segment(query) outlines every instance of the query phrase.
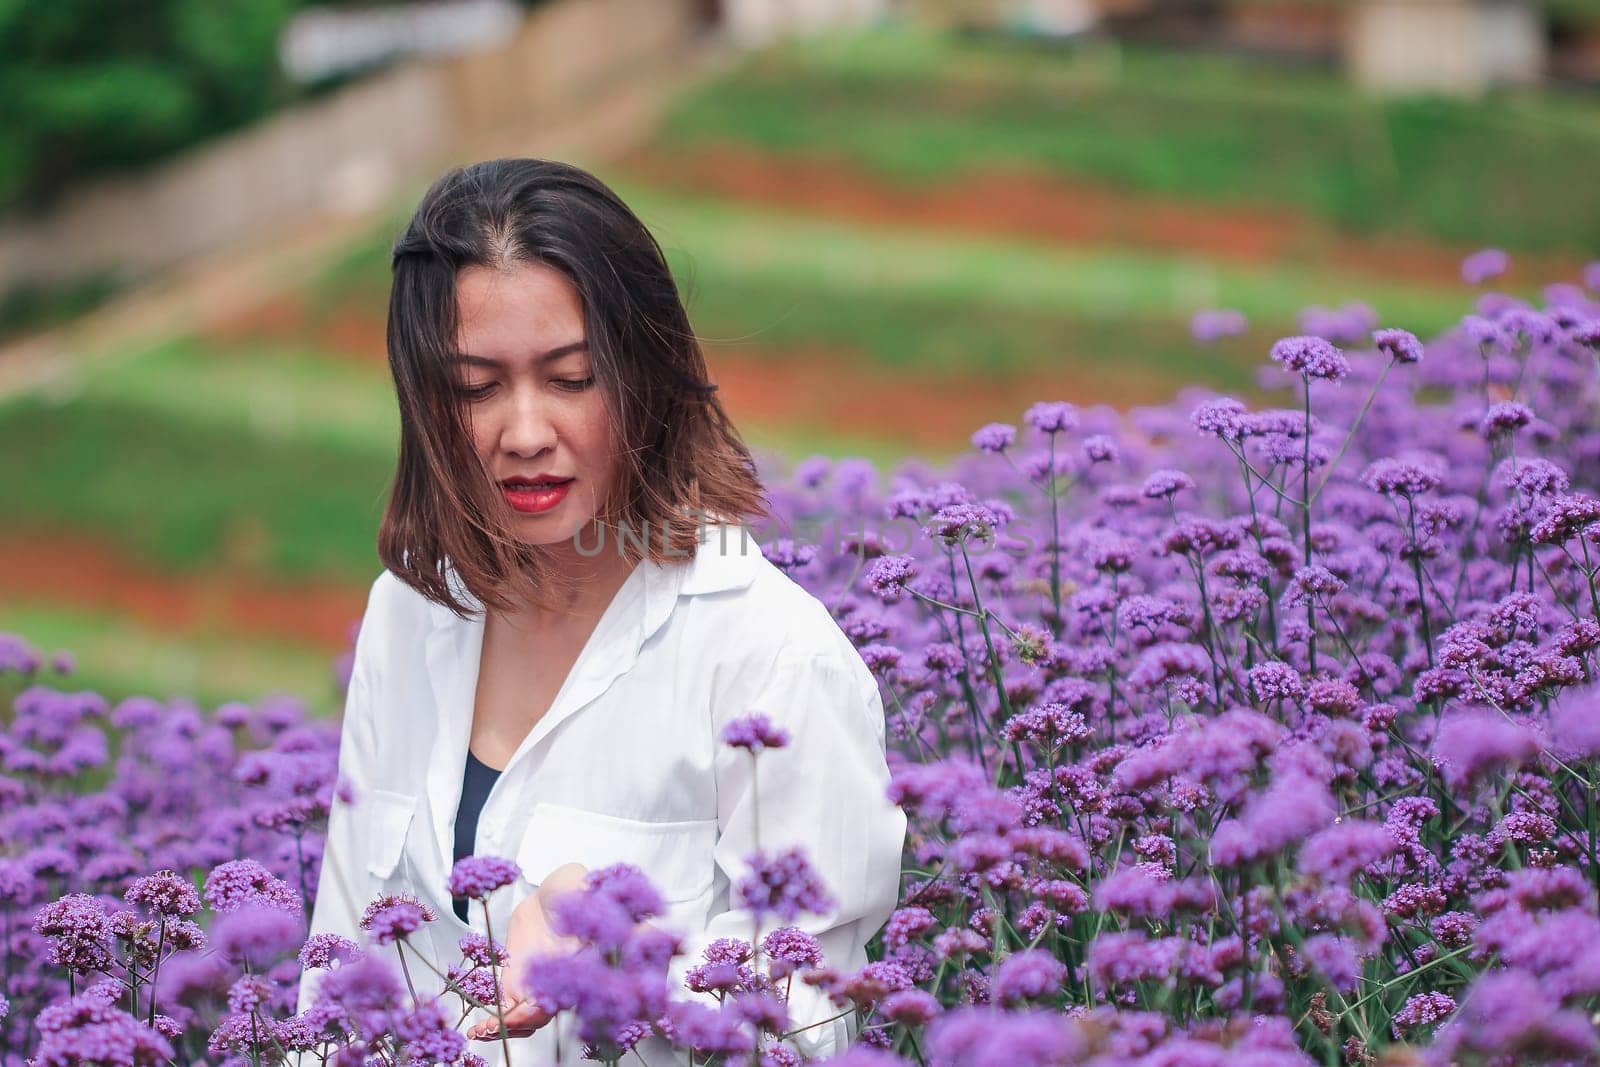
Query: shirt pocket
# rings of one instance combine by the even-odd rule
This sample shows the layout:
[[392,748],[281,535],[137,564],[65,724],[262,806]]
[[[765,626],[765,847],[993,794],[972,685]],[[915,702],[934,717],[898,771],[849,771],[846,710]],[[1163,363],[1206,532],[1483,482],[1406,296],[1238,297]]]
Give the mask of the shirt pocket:
[[710,891],[714,877],[714,851],[718,834],[717,819],[659,822],[636,820],[542,801],[535,805],[523,831],[516,858],[525,879],[536,885],[562,864],[578,862],[591,871],[622,862],[639,867],[669,904],[691,901]]
[[394,873],[403,854],[405,843],[418,801],[418,797],[379,789],[368,789],[366,796],[369,832],[368,837],[367,872],[378,880],[386,880]]

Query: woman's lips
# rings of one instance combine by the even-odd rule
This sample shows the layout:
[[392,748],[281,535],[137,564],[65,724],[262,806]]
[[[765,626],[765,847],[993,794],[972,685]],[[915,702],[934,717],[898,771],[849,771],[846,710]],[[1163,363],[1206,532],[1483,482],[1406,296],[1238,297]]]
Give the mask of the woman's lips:
[[568,481],[553,485],[547,488],[522,485],[502,485],[503,493],[510,506],[518,512],[532,514],[548,511],[557,506],[565,497],[572,482],[570,478]]

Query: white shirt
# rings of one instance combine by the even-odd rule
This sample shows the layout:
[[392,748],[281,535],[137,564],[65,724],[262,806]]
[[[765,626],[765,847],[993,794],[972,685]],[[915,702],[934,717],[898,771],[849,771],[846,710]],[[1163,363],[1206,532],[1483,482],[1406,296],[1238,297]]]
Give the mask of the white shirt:
[[[713,938],[753,936],[749,913],[730,909],[730,887],[745,874],[747,853],[801,845],[838,904],[827,916],[803,915],[793,923],[819,937],[827,964],[845,973],[866,964],[865,945],[896,904],[906,817],[886,796],[885,723],[877,681],[823,604],[766,559],[746,526],[705,525],[694,559],[664,564],[642,559],[609,603],[549,709],[527,734],[492,787],[477,822],[476,853],[514,859],[524,877],[489,898],[494,938],[503,942],[510,912],[551,870],[570,861],[594,868],[622,861],[641,867],[662,893],[667,912],[652,923],[684,934],[688,955],[675,959],[670,978],[674,997],[693,998],[681,978]],[[459,938],[484,929],[482,904],[472,904],[466,925],[454,914],[445,884],[453,859],[453,828],[472,722],[483,630],[481,613],[468,621],[427,600],[386,571],[374,581],[357,639],[341,734],[338,771],[355,793],[351,805],[335,798],[311,927],[366,942],[356,922],[366,903],[383,893],[408,893],[428,903],[439,917],[411,939],[441,970],[460,959]],[[718,742],[727,722],[758,710],[792,735],[787,748],[763,751],[753,777],[751,755]],[[579,1059],[580,1048],[566,1014],[531,1038],[510,1039],[512,1064],[540,1064]],[[789,1042],[808,1057],[840,1052],[854,1035],[854,1023],[839,1020],[811,1028]],[[797,979],[790,983],[791,1029],[840,1013],[821,992]],[[638,1048],[651,1065],[675,1062],[656,1038]],[[426,968],[411,967],[421,996],[444,987]],[[493,1066],[503,1064],[500,1041],[468,1043]],[[299,1010],[307,1008],[320,971],[308,971],[300,984]],[[452,588],[477,612],[482,606],[447,569]],[[761,933],[783,924],[769,917]]]

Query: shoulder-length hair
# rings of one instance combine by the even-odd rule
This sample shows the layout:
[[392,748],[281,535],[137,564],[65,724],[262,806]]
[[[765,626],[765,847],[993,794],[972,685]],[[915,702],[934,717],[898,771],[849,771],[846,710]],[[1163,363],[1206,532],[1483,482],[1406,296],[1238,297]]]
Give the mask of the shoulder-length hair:
[[721,405],[668,265],[655,238],[614,192],[585,170],[558,161],[507,157],[453,169],[431,184],[393,248],[386,345],[399,405],[401,431],[396,477],[377,539],[383,566],[425,597],[464,617],[473,609],[450,587],[449,569],[481,604],[501,611],[523,603],[551,607],[571,592],[573,582],[544,551],[519,541],[509,528],[507,505],[472,444],[469,413],[450,368],[459,328],[456,275],[467,267],[509,268],[524,262],[553,266],[571,281],[582,303],[589,354],[620,452],[612,491],[597,509],[598,536],[610,535],[632,563],[645,556],[662,563],[693,555],[705,522],[771,517],[755,462]]

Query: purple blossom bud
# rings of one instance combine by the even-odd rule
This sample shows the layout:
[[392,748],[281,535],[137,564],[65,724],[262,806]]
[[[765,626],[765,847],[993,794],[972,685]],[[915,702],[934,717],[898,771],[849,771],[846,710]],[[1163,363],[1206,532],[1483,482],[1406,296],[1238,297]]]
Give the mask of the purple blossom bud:
[[153,1027],[115,1006],[121,986],[112,980],[97,982],[79,995],[44,1008],[33,1022],[40,1035],[36,1055],[29,1061],[40,1067],[74,1067],[81,1064],[105,1065],[113,1067],[162,1067],[171,1062],[175,1052],[168,1038]]
[[1373,491],[1387,496],[1414,497],[1438,488],[1442,481],[1442,472],[1429,462],[1421,460],[1380,459],[1369,465],[1361,476],[1361,482]]
[[417,931],[426,923],[436,921],[437,915],[430,906],[412,897],[401,895],[386,895],[375,900],[366,907],[359,921],[359,926],[371,934],[374,943],[382,945],[404,938]]
[[1102,463],[1115,462],[1119,457],[1119,450],[1116,440],[1109,435],[1097,434],[1085,438],[1082,443],[1082,448],[1085,458],[1092,463]]
[[334,962],[344,963],[359,956],[359,947],[353,942],[341,935],[325,932],[312,935],[300,949],[298,956],[301,966],[306,969],[330,969]]
[[758,916],[772,914],[791,924],[802,912],[824,915],[836,906],[836,902],[808,861],[803,850],[794,847],[774,855],[758,852],[745,858],[751,870],[736,886],[736,897],[740,906]]
[[200,899],[189,879],[178,877],[172,870],[168,869],[151,876],[136,879],[124,894],[124,900],[131,905],[141,905],[162,916],[190,916],[200,911]]
[[789,926],[775,929],[764,937],[761,944],[762,953],[770,962],[768,970],[773,978],[783,978],[800,968],[819,967],[824,962],[820,943],[814,936],[796,927]]
[[1087,1041],[1078,1029],[1061,1014],[1050,1011],[1003,1011],[988,1007],[961,1007],[941,1015],[928,1026],[926,1052],[930,1063],[995,1067],[1003,1064],[1031,1067],[1078,1062],[1087,1051]]
[[1191,414],[1191,423],[1199,432],[1228,441],[1239,441],[1248,433],[1246,419],[1249,412],[1243,403],[1231,397],[1224,397],[1201,404]]
[[87,974],[110,967],[111,928],[103,906],[98,900],[88,894],[70,893],[41,908],[34,919],[32,930],[49,940],[48,958],[50,962],[78,974]]
[[902,595],[907,584],[916,574],[913,557],[906,555],[891,555],[880,557],[874,560],[867,571],[866,582],[873,592],[886,600],[893,600]]
[[1402,329],[1385,329],[1376,332],[1373,337],[1376,348],[1381,352],[1389,356],[1395,364],[1413,364],[1421,361],[1424,354],[1424,347],[1414,334]]
[[1171,498],[1181,491],[1194,488],[1195,484],[1192,478],[1184,472],[1175,470],[1158,470],[1147,477],[1142,489],[1143,494],[1146,498],[1155,499]]
[[1436,992],[1428,992],[1412,995],[1394,1016],[1392,1022],[1394,1037],[1399,1038],[1409,1031],[1434,1024],[1447,1017],[1456,1010],[1457,1002],[1447,994]]
[[1300,850],[1298,866],[1301,873],[1321,878],[1328,882],[1346,882],[1364,868],[1390,855],[1397,846],[1389,828],[1382,824],[1360,820],[1340,822],[1320,831],[1307,840]]
[[1586,531],[1600,520],[1600,500],[1584,494],[1573,494],[1558,498],[1553,502],[1543,518],[1530,531],[1530,538],[1537,544],[1563,544]]
[[765,714],[757,712],[730,721],[721,733],[720,740],[731,747],[745,749],[755,754],[765,749],[782,749],[791,741],[789,733],[773,724]]
[[1360,965],[1349,939],[1331,934],[1316,934],[1306,939],[1305,954],[1318,972],[1325,976],[1337,991],[1348,994],[1355,991],[1360,977]]
[[492,856],[467,856],[454,863],[448,879],[447,888],[452,897],[481,901],[495,890],[514,883],[521,873],[520,867],[511,860]]
[[1001,962],[993,977],[991,992],[995,1001],[1007,1005],[1046,1000],[1060,993],[1067,976],[1067,968],[1051,954],[1040,949],[1024,949],[1012,953]]
[[878,1012],[889,1020],[909,1027],[924,1026],[940,1014],[943,1008],[938,999],[921,989],[908,989],[889,994],[878,1004]]
[[1014,443],[1016,435],[1016,427],[1002,423],[991,423],[982,427],[971,436],[971,444],[979,450],[998,454],[1002,453]]
[[1023,420],[1037,431],[1049,435],[1071,431],[1077,427],[1078,419],[1076,411],[1072,405],[1065,402],[1040,402],[1034,404],[1024,413]]
[[1297,701],[1305,696],[1306,690],[1304,681],[1300,674],[1285,662],[1270,661],[1253,667],[1249,672],[1250,684],[1258,700],[1265,703],[1277,700]]
[[1284,338],[1273,344],[1270,357],[1288,370],[1300,374],[1308,380],[1340,381],[1349,374],[1349,364],[1342,352],[1330,342],[1318,336],[1303,335]]
[[1470,285],[1481,285],[1505,273],[1509,267],[1510,260],[1507,253],[1497,248],[1486,248],[1471,254],[1464,259],[1461,265],[1461,276],[1463,281]]
[[1533,412],[1525,405],[1514,402],[1499,402],[1491,405],[1479,421],[1477,429],[1480,434],[1486,438],[1493,439],[1510,434],[1529,425],[1533,420]]
[[1208,344],[1227,337],[1240,335],[1248,330],[1248,321],[1244,313],[1231,309],[1206,309],[1193,314],[1190,323],[1191,336],[1199,343]]
[[305,932],[303,916],[263,903],[248,903],[218,917],[210,930],[210,943],[220,956],[234,963],[247,966],[256,971],[264,971],[278,960],[295,954],[303,942]]
[[984,504],[970,503],[950,505],[939,509],[932,517],[925,528],[929,535],[948,545],[974,540],[984,542],[992,540],[995,530],[1006,522],[1008,516],[995,508]]
[[1434,757],[1443,777],[1452,788],[1463,789],[1484,776],[1516,768],[1534,759],[1540,750],[1537,740],[1527,728],[1508,721],[1498,713],[1470,709],[1448,713],[1441,721],[1434,743]]
[[206,901],[218,913],[227,913],[249,904],[260,904],[299,914],[302,908],[299,896],[282,880],[257,861],[248,858],[220,864],[209,873],[204,883],[203,894]]
[[1600,296],[1600,259],[1586,264],[1582,272],[1583,286],[1592,292]]

